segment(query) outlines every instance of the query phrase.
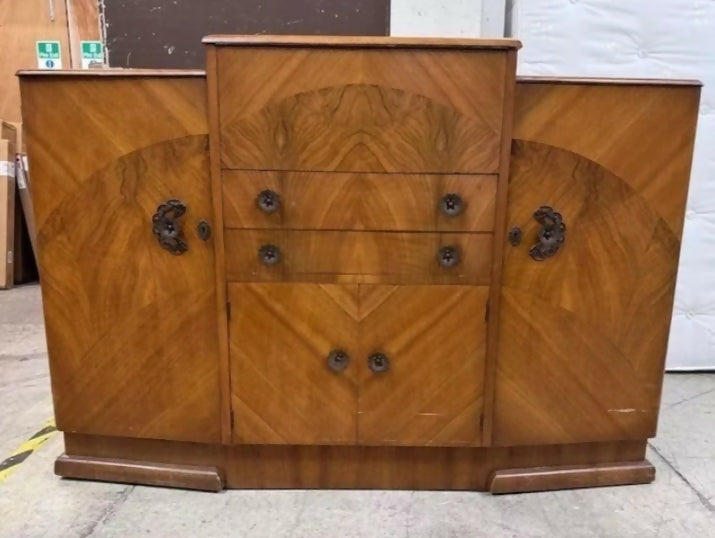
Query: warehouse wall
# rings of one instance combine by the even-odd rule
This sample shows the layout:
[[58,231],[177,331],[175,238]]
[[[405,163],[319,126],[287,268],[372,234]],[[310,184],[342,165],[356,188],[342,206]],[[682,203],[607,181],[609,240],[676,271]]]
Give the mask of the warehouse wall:
[[204,68],[204,51],[201,44],[202,37],[212,33],[250,34],[365,35],[385,35],[389,34],[390,0],[205,0],[198,2],[187,0],[104,0],[103,13],[106,30],[106,40],[110,66],[142,68]]

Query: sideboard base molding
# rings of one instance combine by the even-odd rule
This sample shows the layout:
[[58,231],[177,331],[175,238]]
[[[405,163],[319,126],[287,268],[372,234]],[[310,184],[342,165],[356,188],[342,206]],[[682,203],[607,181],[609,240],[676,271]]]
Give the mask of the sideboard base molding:
[[515,469],[497,471],[491,480],[489,491],[494,494],[517,493],[604,486],[610,486],[652,483],[655,478],[655,469],[651,463],[646,460],[641,461],[587,465],[538,467]]
[[209,491],[221,491],[224,487],[223,479],[217,468],[205,466],[192,466],[109,458],[100,458],[88,456],[69,456],[63,453],[55,462],[55,474],[63,477],[114,482],[171,487]]
[[654,468],[645,461],[646,440],[513,447],[439,447],[220,445],[73,434],[65,434],[66,453],[57,460],[55,473],[66,477],[201,489],[218,490],[222,486],[239,489],[310,489],[314,488],[347,489],[471,490],[499,493],[606,485],[642,484],[653,480]]

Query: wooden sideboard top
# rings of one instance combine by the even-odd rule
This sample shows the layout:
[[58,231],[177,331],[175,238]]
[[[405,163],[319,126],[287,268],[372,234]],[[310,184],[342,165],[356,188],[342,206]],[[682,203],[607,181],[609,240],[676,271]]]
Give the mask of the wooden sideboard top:
[[17,76],[21,77],[42,76],[60,76],[83,77],[205,77],[205,70],[170,69],[132,69],[111,68],[107,69],[67,70],[21,70],[17,72]]
[[637,78],[617,78],[585,77],[568,77],[546,76],[517,76],[517,83],[532,84],[544,83],[551,84],[573,84],[596,85],[615,85],[638,86],[704,86],[701,81],[693,79],[659,79]]
[[512,39],[419,38],[409,37],[358,36],[286,36],[264,35],[209,35],[202,39],[203,44],[220,45],[265,46],[278,46],[348,48],[443,48],[466,49],[521,49],[521,41]]

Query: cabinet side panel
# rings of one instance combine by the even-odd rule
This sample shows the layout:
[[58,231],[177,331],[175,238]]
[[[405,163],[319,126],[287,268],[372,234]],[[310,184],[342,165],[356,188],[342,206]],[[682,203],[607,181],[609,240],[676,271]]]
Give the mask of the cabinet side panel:
[[[513,145],[507,229],[518,225],[523,231],[524,242],[515,248],[507,244],[504,267],[496,389],[494,438],[496,445],[593,441],[646,438],[655,435],[680,244],[679,237],[685,205],[699,89],[684,87],[531,83],[518,86],[514,138],[525,138]],[[541,227],[533,217],[534,210],[546,204],[562,214],[566,227],[566,241],[555,256],[538,263],[528,255]]]
[[[212,222],[206,132],[205,83],[202,78],[28,76],[22,79],[23,109],[32,180],[33,201],[38,230],[39,260],[55,410],[59,428],[65,431],[117,436],[212,442],[220,440],[215,274],[213,242],[199,240],[195,227],[201,218]],[[176,256],[160,247],[152,231],[152,217],[160,204],[171,199],[180,199],[188,208],[181,218],[188,251]]]

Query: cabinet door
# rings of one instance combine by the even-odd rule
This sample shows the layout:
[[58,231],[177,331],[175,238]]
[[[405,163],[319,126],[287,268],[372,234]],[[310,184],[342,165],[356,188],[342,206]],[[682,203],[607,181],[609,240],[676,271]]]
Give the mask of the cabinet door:
[[[32,175],[32,192],[54,402],[58,427],[66,432],[217,443],[221,437],[217,335],[217,306],[213,239],[199,239],[195,227],[200,220],[212,221],[204,82],[202,78],[136,75],[88,76],[26,75],[21,80],[25,132]],[[179,218],[188,250],[177,256],[160,247],[154,234],[152,219],[161,203],[180,198],[187,210]]]
[[[356,428],[356,372],[359,358],[354,356],[357,332],[357,285],[281,284],[229,284],[231,311],[230,330],[231,394],[234,423],[233,442],[253,444],[354,444]],[[340,350],[345,353],[341,358],[332,353]]]
[[360,285],[359,331],[361,356],[356,359],[359,375],[358,438],[359,444],[378,445],[452,446],[480,444],[481,431],[480,422],[483,404],[486,323],[485,316],[488,287],[439,285],[420,286]]
[[[507,223],[522,228],[524,240],[517,246],[506,245],[499,324],[499,335],[493,443],[500,446],[598,441],[647,438],[655,433],[662,375],[671,312],[679,245],[677,237],[643,195],[621,178],[576,153],[539,143],[519,141],[513,147]],[[554,255],[538,262],[529,255],[542,226],[533,218],[534,210],[547,204],[560,213],[566,226],[565,241]]]

